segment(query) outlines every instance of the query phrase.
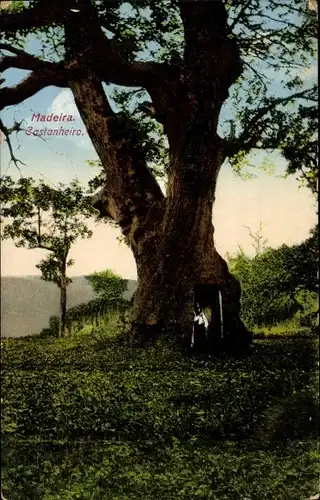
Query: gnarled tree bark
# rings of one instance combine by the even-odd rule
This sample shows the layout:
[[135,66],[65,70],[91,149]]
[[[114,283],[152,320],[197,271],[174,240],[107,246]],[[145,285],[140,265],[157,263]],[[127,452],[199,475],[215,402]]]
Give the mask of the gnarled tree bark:
[[[148,89],[168,135],[170,151],[170,160],[167,198],[163,195],[156,181],[149,171],[143,154],[134,139],[124,137],[119,120],[110,107],[94,63],[95,45],[100,43],[98,24],[92,11],[86,12],[86,22],[77,26],[66,25],[66,48],[71,61],[76,59],[82,45],[81,62],[84,71],[81,79],[70,80],[69,84],[85,126],[102,163],[106,176],[106,187],[92,200],[102,214],[118,222],[134,255],[139,279],[132,310],[133,328],[142,345],[151,343],[164,332],[176,335],[178,342],[185,346],[190,345],[193,322],[194,289],[201,284],[210,284],[220,287],[223,297],[225,326],[225,341],[231,346],[247,344],[250,338],[239,316],[240,285],[230,274],[226,264],[216,251],[213,237],[212,210],[218,174],[225,158],[224,143],[216,132],[221,107],[228,95],[229,88],[241,73],[242,68],[236,43],[227,36],[226,13],[222,3],[212,7],[212,2],[182,2],[180,8],[186,36],[185,65],[178,73],[170,72],[161,84],[150,78]],[[215,57],[211,56],[211,44],[215,44]],[[85,26],[85,32],[81,32],[80,26]]]

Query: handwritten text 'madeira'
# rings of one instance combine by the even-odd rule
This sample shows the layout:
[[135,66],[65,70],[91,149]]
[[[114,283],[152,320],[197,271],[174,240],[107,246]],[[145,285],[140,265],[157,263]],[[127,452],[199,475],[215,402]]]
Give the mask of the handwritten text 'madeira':
[[71,121],[75,121],[75,118],[71,115],[69,115],[61,113],[59,115],[51,113],[47,114],[33,113],[31,120],[31,121],[50,122],[52,121],[57,122],[65,121],[69,122]]

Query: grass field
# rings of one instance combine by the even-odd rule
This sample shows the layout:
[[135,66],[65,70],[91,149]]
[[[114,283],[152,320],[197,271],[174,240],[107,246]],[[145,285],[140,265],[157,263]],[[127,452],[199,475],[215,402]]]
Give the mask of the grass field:
[[313,335],[310,328],[305,326],[300,326],[291,321],[283,322],[277,325],[273,325],[269,327],[255,327],[253,332],[255,337],[259,337],[263,336],[267,338],[268,337],[272,338],[273,337],[307,337]]
[[7,500],[66,500],[70,499],[93,500],[197,500],[306,500],[318,491],[317,400],[317,347],[314,338],[304,338],[255,341],[253,349],[243,357],[188,357],[162,346],[146,350],[130,348],[118,344],[115,339],[88,334],[64,339],[7,339],[2,346],[2,488]]

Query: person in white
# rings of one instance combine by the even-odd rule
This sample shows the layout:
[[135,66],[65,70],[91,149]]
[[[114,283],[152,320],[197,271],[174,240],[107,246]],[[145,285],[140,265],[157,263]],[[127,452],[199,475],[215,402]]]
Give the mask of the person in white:
[[197,341],[202,342],[204,341],[207,335],[208,321],[199,304],[197,303],[195,307],[195,311],[194,322],[192,337],[191,342],[191,346],[194,346],[195,342],[195,330],[197,333]]
[[204,313],[200,308],[198,305],[198,311],[200,312],[196,313],[196,314],[194,318],[194,322],[196,322],[200,325],[204,324],[206,331],[207,329],[209,324],[207,319]]

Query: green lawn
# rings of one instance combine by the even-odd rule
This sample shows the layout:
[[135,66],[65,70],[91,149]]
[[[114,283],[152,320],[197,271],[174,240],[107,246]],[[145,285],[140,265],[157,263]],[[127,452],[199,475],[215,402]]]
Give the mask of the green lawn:
[[264,326],[265,327],[254,327],[253,332],[254,336],[258,337],[262,335],[265,337],[270,337],[270,338],[279,336],[284,337],[290,336],[305,337],[312,335],[311,331],[309,327],[298,326],[292,322],[284,322],[279,324],[268,327]]
[[112,339],[100,340],[92,334],[63,340],[45,339],[5,340],[2,349],[2,474],[3,490],[8,500],[56,500],[60,499],[113,500],[201,499],[235,500],[306,500],[318,491],[317,478],[319,474],[316,425],[317,391],[316,384],[317,348],[314,338],[271,340],[257,340],[252,351],[242,358],[188,358],[165,347],[144,350],[120,346]]

